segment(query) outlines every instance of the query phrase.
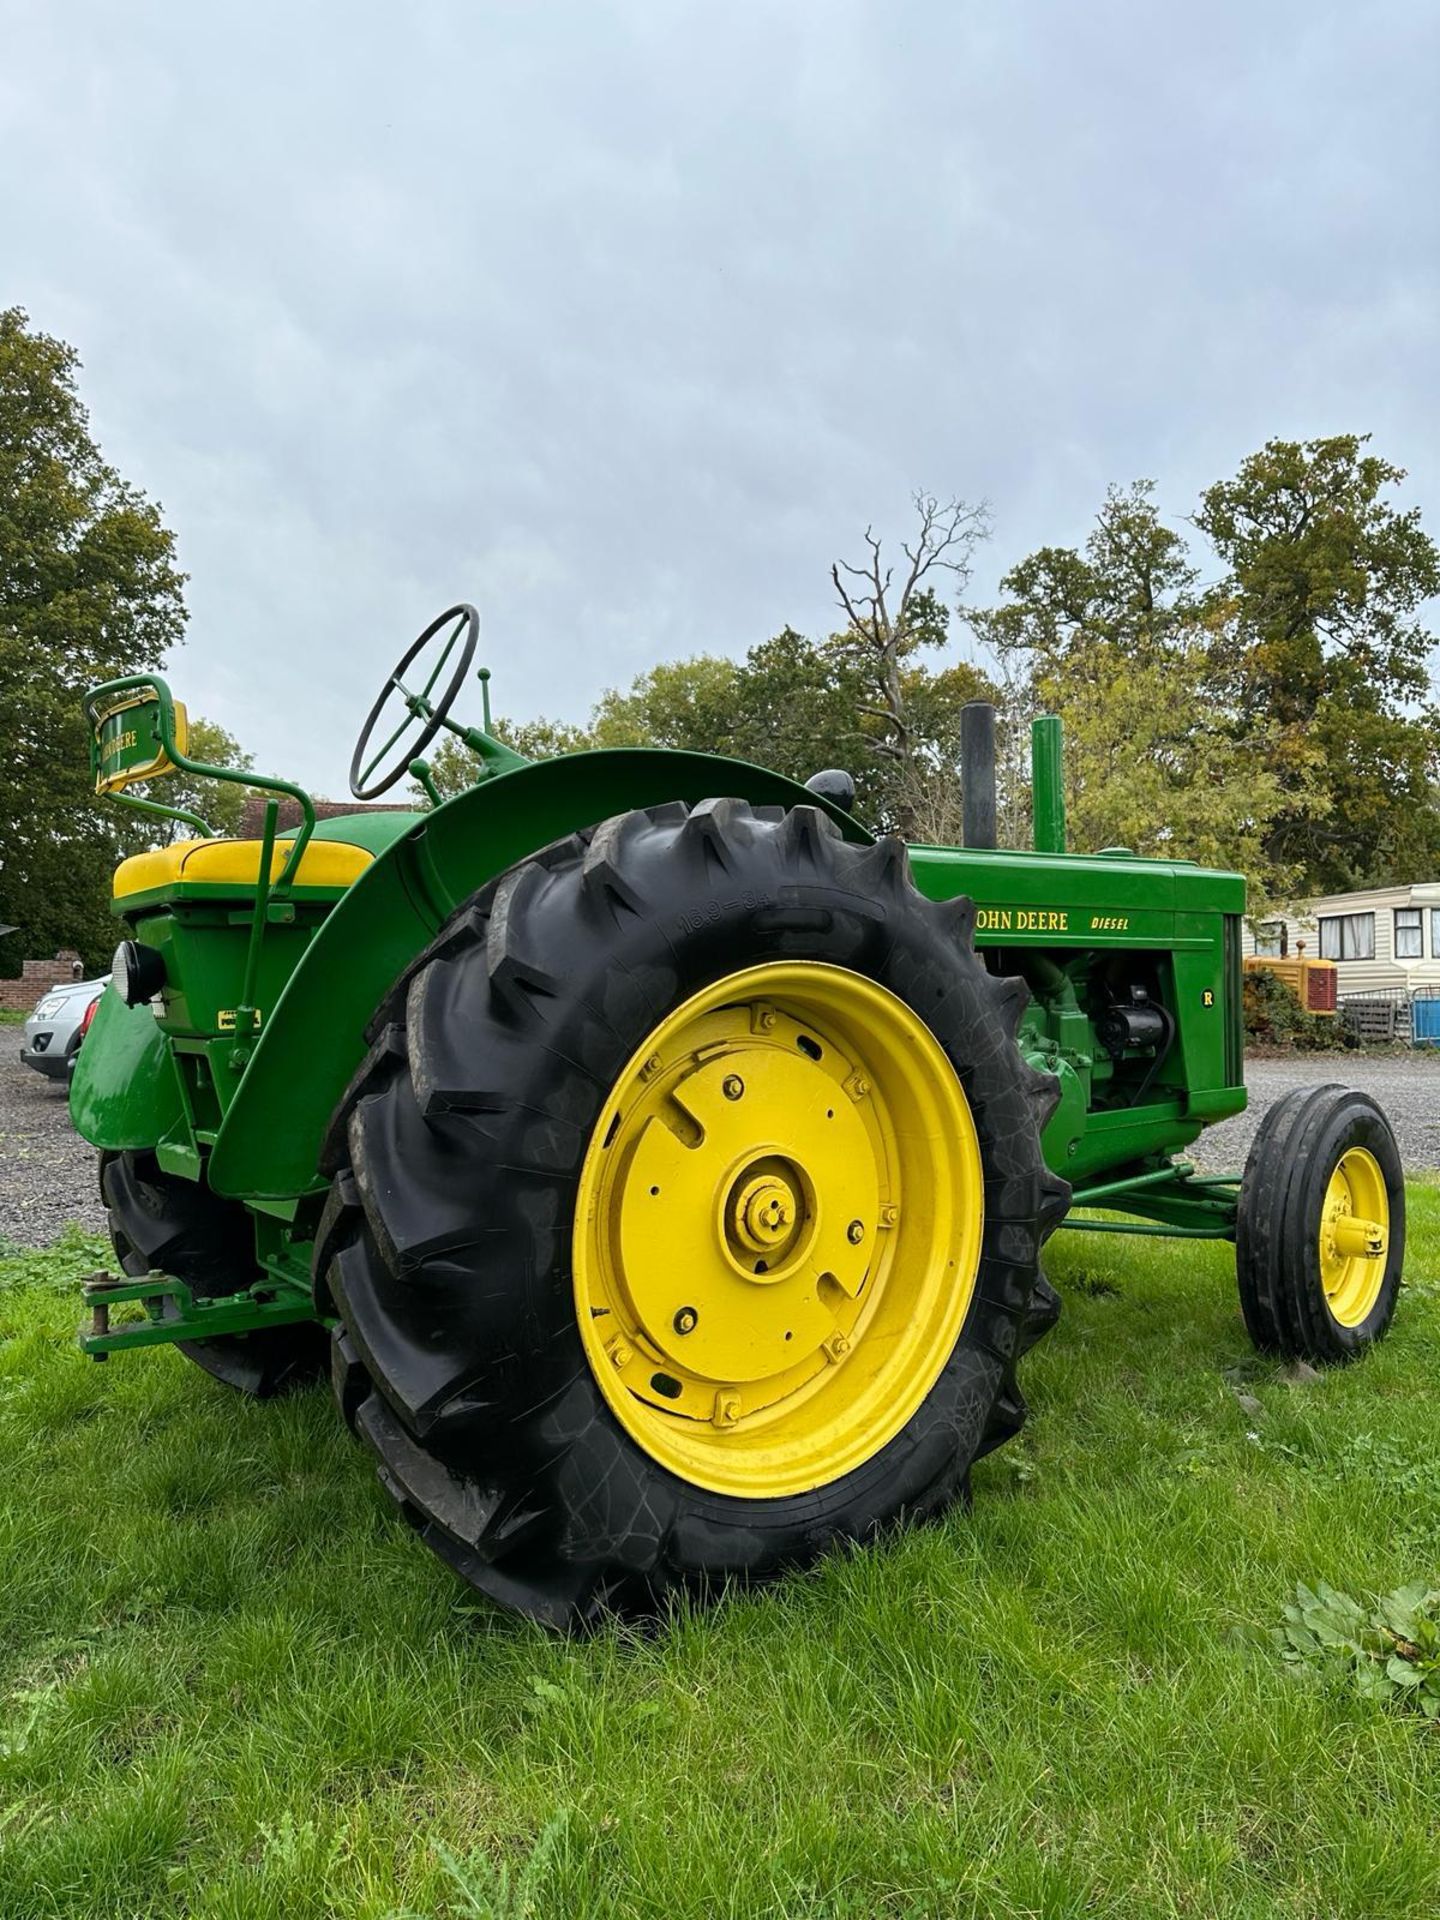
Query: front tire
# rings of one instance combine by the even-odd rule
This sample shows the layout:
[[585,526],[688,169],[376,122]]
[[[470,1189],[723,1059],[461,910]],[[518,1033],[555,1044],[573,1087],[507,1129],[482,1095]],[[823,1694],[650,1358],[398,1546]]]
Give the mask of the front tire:
[[1014,1360],[1054,1319],[1054,1294],[1037,1291],[1039,1249],[1069,1200],[1039,1152],[1056,1085],[1024,1064],[1014,1040],[1025,988],[988,975],[973,950],[970,902],[929,903],[914,888],[900,842],[852,846],[819,810],[759,810],[724,800],[627,814],[521,862],[463,906],[379,1012],[371,1052],[332,1129],[333,1191],[317,1244],[318,1305],[339,1317],[333,1378],[345,1413],[379,1456],[381,1479],[434,1550],[482,1592],[557,1627],[588,1622],[607,1608],[651,1610],[668,1591],[773,1574],[905,1517],[936,1513],[962,1490],[971,1463],[1024,1419]]
[[1242,1311],[1253,1341],[1260,1350],[1324,1364],[1353,1360],[1385,1334],[1394,1315],[1401,1281],[1405,1235],[1405,1189],[1399,1152],[1386,1115],[1369,1095],[1336,1084],[1291,1092],[1264,1116],[1248,1157],[1242,1183],[1236,1227],[1236,1263]]

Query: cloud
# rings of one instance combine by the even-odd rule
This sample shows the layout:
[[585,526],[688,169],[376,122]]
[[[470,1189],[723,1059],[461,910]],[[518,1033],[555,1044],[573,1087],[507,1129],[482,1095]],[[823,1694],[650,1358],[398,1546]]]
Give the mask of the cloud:
[[664,656],[743,649],[787,622],[816,631],[830,623],[827,564],[872,521],[899,534],[913,487],[992,498],[997,518],[986,583],[1037,542],[1080,538],[1107,482],[1153,475],[1172,514],[1268,436],[1373,428],[1382,451],[1411,468],[1414,499],[1436,503],[1437,138],[1429,82],[1440,66],[1440,18],[1431,6],[1035,4],[990,9],[943,0],[578,4],[125,9],[83,1],[11,12],[0,92],[0,295],[79,347],[96,428],[111,459],[163,504],[190,574],[191,631],[173,674],[192,706],[235,730],[260,761],[340,793],[351,740],[382,673],[434,611],[462,595],[479,603],[501,708],[580,717],[597,691]]

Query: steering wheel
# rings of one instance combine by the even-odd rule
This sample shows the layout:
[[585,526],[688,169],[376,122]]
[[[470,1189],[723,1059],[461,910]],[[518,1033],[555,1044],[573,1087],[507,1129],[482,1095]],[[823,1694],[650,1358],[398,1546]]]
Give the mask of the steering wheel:
[[[438,616],[418,637],[391,672],[365,722],[351,761],[349,784],[354,798],[369,801],[387,792],[434,739],[464,683],[477,646],[479,620],[475,606],[461,602]],[[382,730],[398,709],[390,703],[398,700],[403,706],[403,718],[371,755],[371,738]],[[439,656],[431,666],[421,656],[439,643]],[[453,658],[449,676],[438,696],[434,691]],[[407,676],[417,681],[427,674],[417,691],[407,684]],[[381,765],[394,750],[394,765]]]

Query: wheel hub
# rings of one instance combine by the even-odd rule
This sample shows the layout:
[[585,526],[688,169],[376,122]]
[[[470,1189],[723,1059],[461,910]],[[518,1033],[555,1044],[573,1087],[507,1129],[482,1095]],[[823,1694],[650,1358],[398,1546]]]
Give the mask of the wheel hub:
[[778,1493],[823,1483],[898,1429],[949,1357],[973,1286],[983,1214],[978,1142],[961,1085],[933,1037],[905,1004],[857,974],[791,961],[731,976],[675,1011],[638,1050],[598,1120],[583,1174],[575,1247],[577,1305],[596,1377],[625,1427],[664,1463],[718,1490]]
[[[639,1350],[627,1380],[643,1398],[664,1400],[678,1412],[710,1418],[713,1392],[722,1385],[739,1392],[741,1409],[751,1413],[794,1390],[798,1369],[824,1367],[826,1342],[852,1330],[870,1263],[868,1250],[847,1240],[846,1223],[857,1210],[874,1220],[891,1195],[882,1186],[865,1115],[825,1068],[785,1041],[754,1043],[744,1011],[735,1009],[706,1029],[700,1044],[676,1050],[641,1102],[627,1176],[617,1187],[620,1270],[636,1333],[680,1372],[680,1393],[646,1376]],[[697,1319],[689,1334],[676,1335],[676,1314],[682,1303],[693,1307]],[[724,1020],[730,1043],[705,1044]],[[729,1090],[743,1080],[743,1099]]]
[[1369,1316],[1383,1287],[1389,1242],[1389,1197],[1379,1163],[1367,1149],[1356,1147],[1343,1154],[1331,1175],[1322,1205],[1319,1255],[1326,1300],[1335,1319],[1344,1326],[1357,1327]]
[[794,1237],[804,1204],[798,1189],[799,1179],[786,1173],[749,1171],[734,1184],[726,1209],[726,1228],[731,1248],[739,1250],[739,1263],[747,1279],[770,1279],[767,1262],[754,1260],[754,1255],[782,1255]]

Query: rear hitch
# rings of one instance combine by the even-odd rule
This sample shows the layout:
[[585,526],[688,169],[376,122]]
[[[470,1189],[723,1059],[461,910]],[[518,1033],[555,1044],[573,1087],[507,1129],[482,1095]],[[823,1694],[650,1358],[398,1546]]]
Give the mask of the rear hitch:
[[[121,1349],[204,1340],[308,1321],[316,1316],[308,1290],[270,1276],[253,1288],[222,1296],[197,1296],[187,1283],[156,1269],[140,1277],[117,1276],[101,1271],[88,1276],[82,1284],[82,1301],[89,1310],[89,1325],[81,1328],[78,1338],[81,1349],[99,1362]],[[143,1315],[117,1323],[111,1320],[112,1307],[138,1302]]]
[[[121,1283],[117,1278],[102,1271],[98,1271],[85,1277],[82,1283],[82,1297],[91,1308],[90,1341],[105,1338],[110,1333],[109,1316],[109,1301],[105,1296]],[[87,1346],[92,1358],[99,1363],[109,1359],[108,1349],[88,1346],[83,1330],[80,1337],[82,1346]]]

